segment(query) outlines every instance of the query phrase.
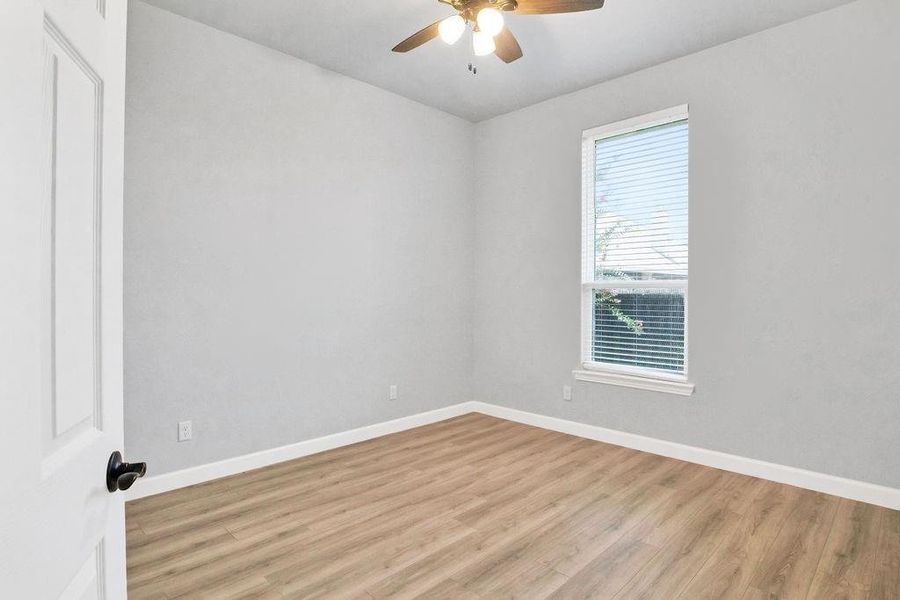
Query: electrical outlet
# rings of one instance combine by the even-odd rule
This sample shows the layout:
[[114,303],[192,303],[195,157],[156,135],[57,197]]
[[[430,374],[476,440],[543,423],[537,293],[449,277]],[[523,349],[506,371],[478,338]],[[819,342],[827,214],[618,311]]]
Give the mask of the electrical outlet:
[[389,388],[389,399],[392,400],[397,400],[398,398],[398,386],[394,384],[392,384]]
[[181,442],[187,441],[192,439],[192,421],[188,420],[189,421],[182,421],[178,423],[178,441]]
[[563,400],[566,401],[571,401],[572,399],[572,390],[571,386],[567,385],[563,385]]

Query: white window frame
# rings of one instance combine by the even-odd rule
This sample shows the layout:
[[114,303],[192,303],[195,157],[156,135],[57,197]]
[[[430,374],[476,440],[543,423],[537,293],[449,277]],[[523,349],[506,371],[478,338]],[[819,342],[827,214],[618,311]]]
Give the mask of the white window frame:
[[[594,257],[595,219],[585,217],[594,213],[594,169],[585,164],[593,165],[596,141],[678,121],[689,120],[689,105],[681,105],[676,107],[587,130],[582,134],[582,230],[581,339],[581,368],[573,371],[575,380],[617,385],[634,388],[685,395],[693,394],[694,384],[688,381],[688,293],[690,269],[686,280],[646,281],[628,281],[594,282]],[[591,360],[593,340],[594,298],[595,290],[630,288],[661,288],[684,289],[684,373],[667,373],[663,370],[595,362]]]

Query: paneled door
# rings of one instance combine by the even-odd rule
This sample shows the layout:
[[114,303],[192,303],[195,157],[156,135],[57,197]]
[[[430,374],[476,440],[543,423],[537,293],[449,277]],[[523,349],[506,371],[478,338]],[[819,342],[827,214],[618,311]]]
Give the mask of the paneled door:
[[126,0],[1,0],[0,9],[0,406],[0,598],[20,600],[65,599],[123,599],[126,595],[124,557],[124,507],[122,493],[108,491],[106,473],[109,457],[123,446],[122,350],[123,144]]

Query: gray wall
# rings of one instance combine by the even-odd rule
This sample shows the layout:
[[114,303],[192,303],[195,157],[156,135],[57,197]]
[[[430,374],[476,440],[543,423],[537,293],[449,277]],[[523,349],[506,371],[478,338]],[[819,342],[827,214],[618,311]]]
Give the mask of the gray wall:
[[[475,397],[479,400],[749,457],[900,488],[900,267],[900,83],[899,4],[894,0],[865,0],[485,122],[477,127],[477,164],[483,165],[476,187]],[[691,106],[690,372],[697,391],[689,398],[591,383],[576,383],[572,403],[562,402],[561,390],[579,361],[580,141],[581,130],[685,103]],[[496,169],[495,156],[510,156]]]
[[[303,440],[471,399],[471,345],[473,194],[467,175],[472,169],[473,126],[460,119],[140,3],[132,2],[129,18],[126,132],[125,377],[127,450],[130,457],[148,461],[155,474]],[[176,443],[176,424],[182,419],[193,419],[194,440]],[[388,401],[388,385],[399,384],[400,399]]]
[[[476,125],[137,2],[130,11],[126,129],[126,440],[129,456],[149,460],[155,474],[336,432],[473,398],[635,433],[900,488],[897,439],[900,431],[900,306],[898,296],[900,153],[900,52],[894,31],[900,5],[889,0],[865,0]],[[691,226],[690,371],[698,390],[690,398],[577,382],[572,403],[560,399],[579,360],[580,136],[583,129],[684,103],[691,104]],[[193,419],[195,440],[176,443],[176,422]],[[400,400],[386,400],[390,383],[400,385]],[[470,185],[473,144],[480,169]]]

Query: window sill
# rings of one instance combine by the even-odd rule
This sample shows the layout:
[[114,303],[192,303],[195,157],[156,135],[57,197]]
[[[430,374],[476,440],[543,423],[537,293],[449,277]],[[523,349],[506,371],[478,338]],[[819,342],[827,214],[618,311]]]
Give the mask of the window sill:
[[607,384],[639,389],[668,393],[685,396],[691,396],[694,390],[694,384],[686,381],[679,381],[667,379],[639,376],[603,370],[574,370],[573,375],[576,380],[581,381]]

